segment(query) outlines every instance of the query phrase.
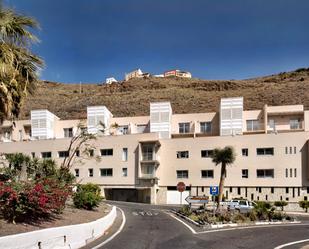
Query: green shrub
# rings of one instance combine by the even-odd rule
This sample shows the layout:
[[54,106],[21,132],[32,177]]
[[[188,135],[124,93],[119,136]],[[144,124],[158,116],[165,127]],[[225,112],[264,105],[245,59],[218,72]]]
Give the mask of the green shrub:
[[223,213],[218,213],[216,216],[218,221],[223,222],[228,222],[232,221],[232,216],[230,212],[221,212]]
[[305,212],[308,212],[309,205],[309,201],[304,201],[306,200],[302,201],[299,201],[299,206],[305,210]]
[[85,184],[77,186],[77,189],[73,196],[73,200],[75,207],[84,209],[91,210],[96,207],[98,207],[100,203],[102,200],[100,187],[98,185],[90,183]]
[[240,213],[235,213],[232,217],[232,221],[236,223],[242,223],[246,221],[247,219],[248,218],[244,215]]
[[196,222],[198,222],[200,220],[198,215],[192,213],[192,215],[191,213],[188,217],[192,220]]
[[281,212],[274,212],[272,215],[271,219],[276,220],[282,220],[287,217]]
[[258,220],[258,217],[255,210],[250,211],[248,214],[247,213],[249,219],[251,220],[249,221],[254,221]]
[[192,213],[191,209],[189,205],[183,205],[179,211],[180,213],[186,216],[190,216]]
[[275,201],[274,204],[276,207],[280,207],[282,211],[284,210],[284,206],[287,206],[288,203],[285,201]]
[[258,219],[263,220],[270,219],[272,214],[273,213],[275,209],[270,202],[258,201],[254,207],[254,211],[255,211],[258,218]]

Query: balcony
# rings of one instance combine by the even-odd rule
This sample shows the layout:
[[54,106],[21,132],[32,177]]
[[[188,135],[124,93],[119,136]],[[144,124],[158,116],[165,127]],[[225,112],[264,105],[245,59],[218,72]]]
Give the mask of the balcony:
[[156,175],[156,168],[154,164],[145,164],[147,165],[142,165],[141,168],[141,173],[139,178],[142,179],[153,179],[157,178]]
[[304,131],[304,121],[300,120],[300,121],[295,120],[285,121],[277,120],[275,120],[271,122],[270,121],[267,127],[267,133],[280,133],[295,132]]

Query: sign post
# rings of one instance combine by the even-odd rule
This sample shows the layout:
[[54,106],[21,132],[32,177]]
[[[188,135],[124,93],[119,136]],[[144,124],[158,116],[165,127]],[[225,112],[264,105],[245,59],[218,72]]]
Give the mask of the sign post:
[[218,186],[210,186],[210,195],[214,196],[213,200],[214,200],[213,212],[215,216],[215,205],[216,207],[215,202],[215,196],[218,196],[219,190]]
[[180,203],[182,206],[182,192],[185,191],[186,187],[185,183],[183,182],[178,182],[177,187],[178,192],[180,192]]

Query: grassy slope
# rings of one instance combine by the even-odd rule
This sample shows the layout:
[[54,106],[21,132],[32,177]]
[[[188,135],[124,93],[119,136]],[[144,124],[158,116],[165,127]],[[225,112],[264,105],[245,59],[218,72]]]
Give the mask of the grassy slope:
[[145,115],[149,114],[149,102],[156,101],[171,101],[174,113],[206,112],[218,110],[220,97],[244,96],[245,110],[262,108],[265,102],[270,105],[304,104],[305,108],[309,110],[309,69],[306,69],[259,78],[244,80],[216,81],[212,80],[165,78],[135,79],[118,84],[106,85],[100,86],[96,84],[83,84],[83,93],[79,94],[79,84],[68,84],[49,82],[43,82],[34,95],[28,97],[24,105],[20,118],[28,118],[31,109],[47,109],[54,113],[62,119],[86,118],[86,107],[92,105],[106,105],[115,116],[126,116]]

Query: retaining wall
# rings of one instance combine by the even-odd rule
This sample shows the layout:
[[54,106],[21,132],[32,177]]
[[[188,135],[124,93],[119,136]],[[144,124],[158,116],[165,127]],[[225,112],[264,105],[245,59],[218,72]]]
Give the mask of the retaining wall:
[[21,249],[67,249],[74,249],[79,248],[94,240],[104,234],[104,233],[113,223],[116,217],[116,208],[117,207],[113,206],[109,214],[99,219],[92,222],[74,225],[59,227],[44,229],[36,231],[0,237],[0,248]]

